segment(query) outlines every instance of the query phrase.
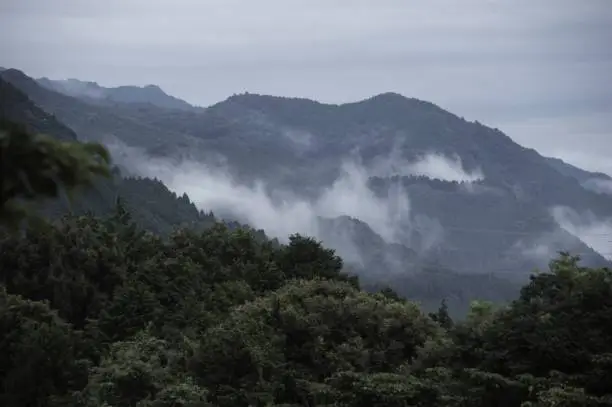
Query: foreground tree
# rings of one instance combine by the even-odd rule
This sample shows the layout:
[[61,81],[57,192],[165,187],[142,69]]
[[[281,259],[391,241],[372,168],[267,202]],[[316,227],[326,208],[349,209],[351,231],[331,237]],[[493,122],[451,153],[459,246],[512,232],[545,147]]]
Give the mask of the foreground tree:
[[23,201],[38,201],[45,198],[56,198],[64,191],[69,196],[77,188],[91,185],[97,177],[110,177],[110,156],[104,147],[96,143],[84,143],[60,141],[41,134],[34,135],[26,131],[24,127],[5,121],[0,121],[0,192],[0,222],[15,227],[27,214],[23,206]]
[[113,343],[108,352],[99,365],[91,369],[88,383],[84,390],[75,395],[75,404],[84,407],[97,407],[101,406],[116,407],[130,406],[147,407],[207,407],[211,405],[206,402],[207,391],[195,384],[191,378],[180,373],[181,355],[166,342],[156,338],[146,331],[141,331],[129,340]]
[[56,312],[50,309],[46,303],[27,300],[20,296],[7,294],[4,288],[0,288],[0,381],[1,385],[0,406],[38,406],[42,407],[56,405],[72,390],[78,389],[86,383],[87,367],[84,361],[79,361],[79,347],[82,343],[78,335],[69,324],[59,318]]
[[334,401],[333,394],[347,386],[347,380],[334,376],[340,373],[355,374],[351,380],[374,380],[384,387],[388,380],[378,376],[361,376],[360,373],[389,373],[403,364],[411,361],[428,338],[441,334],[441,329],[420,311],[415,304],[395,301],[380,294],[367,294],[346,283],[321,280],[301,281],[297,280],[274,293],[235,309],[225,322],[207,332],[201,339],[199,348],[191,367],[201,383],[211,390],[211,400],[222,406],[274,403],[285,403],[299,405],[320,405]]
[[578,257],[562,254],[559,258],[551,262],[549,271],[534,275],[522,290],[520,297],[506,308],[495,311],[488,305],[476,303],[467,319],[450,330],[452,342],[432,352],[423,367],[446,366],[450,368],[454,392],[469,401],[469,406],[483,406],[492,405],[513,407],[540,406],[612,406],[612,392],[609,385],[612,372],[612,270],[580,267]]

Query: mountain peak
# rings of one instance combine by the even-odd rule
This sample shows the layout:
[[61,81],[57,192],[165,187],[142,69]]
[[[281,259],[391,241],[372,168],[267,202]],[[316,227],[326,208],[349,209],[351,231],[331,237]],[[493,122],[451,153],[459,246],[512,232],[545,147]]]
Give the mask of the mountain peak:
[[148,89],[161,92],[162,93],[166,94],[158,85],[150,84],[143,86],[144,89]]
[[10,81],[11,80],[18,80],[29,81],[34,82],[34,80],[26,75],[25,73],[17,69],[11,68],[9,68],[2,71],[2,76],[6,79]]
[[243,109],[276,112],[285,112],[293,110],[298,111],[325,106],[319,102],[304,98],[277,96],[244,92],[246,93],[235,94],[222,101],[209,107],[214,110],[219,109]]
[[443,109],[433,103],[415,98],[405,96],[395,92],[385,92],[371,97],[355,103],[348,103],[351,104],[381,104],[386,106],[409,107],[413,107],[417,106],[421,107],[425,107],[442,111]]
[[392,100],[403,101],[410,100],[409,98],[405,97],[405,96],[395,92],[385,92],[374,96],[368,99],[375,100]]
[[294,97],[280,96],[246,92],[235,94],[229,97],[224,101],[220,102],[215,105],[221,105],[227,103],[253,107],[264,106],[279,106],[289,104],[306,106],[335,107],[348,107],[358,105],[372,105],[370,104],[389,106],[395,106],[401,108],[418,106],[432,108],[441,111],[443,110],[435,104],[414,98],[410,98],[398,93],[392,92],[385,92],[359,101],[336,104],[337,103],[325,103],[302,97]]
[[182,100],[168,94],[157,85],[149,84],[143,86],[127,85],[112,87],[108,87],[100,86],[97,82],[89,81],[84,81],[72,78],[61,80],[55,80],[44,77],[37,80],[39,84],[48,89],[73,97],[85,100],[87,102],[104,103],[149,104],[163,108],[191,111],[197,110],[197,108]]
[[225,100],[228,101],[246,101],[250,102],[254,101],[273,102],[278,102],[276,103],[295,101],[309,103],[319,104],[319,102],[310,99],[297,97],[278,96],[274,95],[263,94],[244,92],[245,93],[234,94]]

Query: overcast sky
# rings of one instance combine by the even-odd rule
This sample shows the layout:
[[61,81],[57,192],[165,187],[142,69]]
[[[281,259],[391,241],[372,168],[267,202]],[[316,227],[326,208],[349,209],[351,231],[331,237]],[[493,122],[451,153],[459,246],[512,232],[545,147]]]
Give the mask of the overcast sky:
[[612,0],[215,0],[0,0],[0,66],[18,68],[34,77],[91,79],[105,86],[157,84],[168,92],[195,104],[208,105],[237,93],[248,92],[303,97],[334,103],[359,100],[388,90],[433,102],[457,114],[501,129],[520,143],[537,149],[544,154],[559,156],[585,168],[612,173]]

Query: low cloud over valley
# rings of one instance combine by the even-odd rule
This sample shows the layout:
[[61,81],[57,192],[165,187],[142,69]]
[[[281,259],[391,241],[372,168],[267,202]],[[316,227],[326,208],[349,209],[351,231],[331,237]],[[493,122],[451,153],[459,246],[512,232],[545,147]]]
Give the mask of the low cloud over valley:
[[[335,249],[350,262],[363,263],[354,242],[355,236],[348,230],[321,227],[321,220],[343,217],[356,219],[364,223],[386,243],[410,243],[413,231],[419,231],[419,250],[427,250],[441,243],[445,231],[438,221],[423,215],[412,213],[409,195],[399,181],[394,183],[385,196],[378,196],[368,187],[368,181],[375,173],[357,160],[346,160],[342,163],[339,177],[316,197],[309,200],[299,197],[287,190],[271,190],[262,179],[250,185],[239,183],[231,175],[226,162],[219,160],[213,163],[197,162],[193,160],[171,161],[167,159],[150,157],[143,150],[116,143],[108,146],[120,165],[130,173],[157,178],[178,194],[186,193],[199,209],[213,212],[222,217],[238,220],[259,229],[264,229],[267,234],[286,242],[290,234],[299,233],[316,237]],[[456,176],[461,170],[453,162],[431,154],[413,164],[416,170],[413,175],[440,175],[445,178]]]

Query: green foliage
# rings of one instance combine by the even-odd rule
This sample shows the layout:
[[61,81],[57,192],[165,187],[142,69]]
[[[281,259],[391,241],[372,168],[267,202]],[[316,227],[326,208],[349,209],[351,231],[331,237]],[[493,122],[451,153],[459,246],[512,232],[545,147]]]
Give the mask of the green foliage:
[[262,397],[282,403],[297,403],[306,398],[311,398],[310,389],[330,378],[337,372],[386,372],[415,357],[417,350],[427,338],[438,334],[439,329],[413,303],[404,303],[361,292],[347,283],[324,280],[295,280],[272,294],[235,309],[224,322],[208,331],[202,339],[192,366],[197,376],[206,387],[232,386],[228,394],[223,389],[210,395],[220,406],[233,405],[240,400],[254,400]]
[[612,375],[612,271],[580,267],[578,259],[565,254],[551,263],[549,271],[534,275],[514,302],[496,310],[491,303],[474,301],[465,320],[452,321],[446,303],[429,315],[388,288],[375,294],[362,291],[358,280],[344,273],[341,259],[314,239],[294,235],[286,246],[271,242],[251,230],[219,224],[203,229],[178,229],[163,238],[140,228],[119,199],[111,216],[74,215],[28,227],[22,234],[0,234],[0,368],[1,404],[8,406],[106,406],[167,407],[286,406],[421,406],[426,407],[499,406],[503,407],[612,406],[609,379]]
[[66,141],[59,141],[41,134],[33,135],[20,126],[2,121],[0,125],[0,171],[2,175],[0,189],[0,221],[16,225],[26,214],[17,200],[33,201],[45,198],[57,198],[62,191],[69,193],[75,188],[92,184],[97,176],[110,177],[110,156],[104,147],[96,143],[81,143]]
[[[40,224],[27,229],[24,234],[0,234],[0,282],[10,295],[19,295],[38,305],[47,301],[59,323],[65,324],[69,333],[76,327],[75,335],[81,338],[78,356],[88,359],[90,364],[103,363],[108,347],[131,338],[144,330],[180,350],[186,366],[198,338],[208,329],[224,320],[233,307],[255,299],[262,294],[280,288],[287,280],[299,277],[312,278],[319,276],[346,281],[340,272],[335,255],[312,240],[295,237],[293,246],[283,247],[264,240],[247,230],[227,228],[221,224],[203,231],[178,230],[166,239],[162,239],[137,227],[122,203],[118,202],[114,214],[106,219],[90,216],[68,216],[57,222]],[[167,395],[189,391],[183,385],[188,382],[181,381],[159,391]],[[20,365],[6,362],[7,384],[19,372]],[[283,272],[280,267],[293,257],[298,257],[300,266]],[[15,353],[9,341],[3,339],[1,351],[6,355]],[[41,380],[41,392],[50,397],[55,393]],[[293,248],[305,246],[310,248],[309,257]],[[68,397],[72,384],[63,384],[63,397]],[[15,340],[25,345],[30,338]],[[26,394],[34,398],[39,393],[31,391]],[[66,362],[66,374],[72,370]],[[2,312],[8,309],[4,302]],[[60,373],[50,376],[61,378]],[[316,267],[308,264],[318,262]]]
[[83,407],[114,406],[161,407],[194,406],[202,407],[209,406],[206,402],[207,391],[195,384],[191,378],[179,374],[181,359],[177,352],[165,341],[158,339],[143,331],[128,340],[113,343],[99,365],[91,369],[87,386],[80,392],[76,394],[77,403]]
[[444,328],[448,330],[453,327],[453,321],[449,314],[448,308],[445,298],[441,303],[440,307],[436,313],[430,313],[429,316]]
[[58,317],[56,312],[50,309],[47,303],[28,300],[18,295],[7,294],[6,290],[0,287],[0,380],[1,385],[0,406],[52,406],[52,398],[63,396],[73,386],[82,386],[86,369],[78,360],[79,337],[70,325]]

